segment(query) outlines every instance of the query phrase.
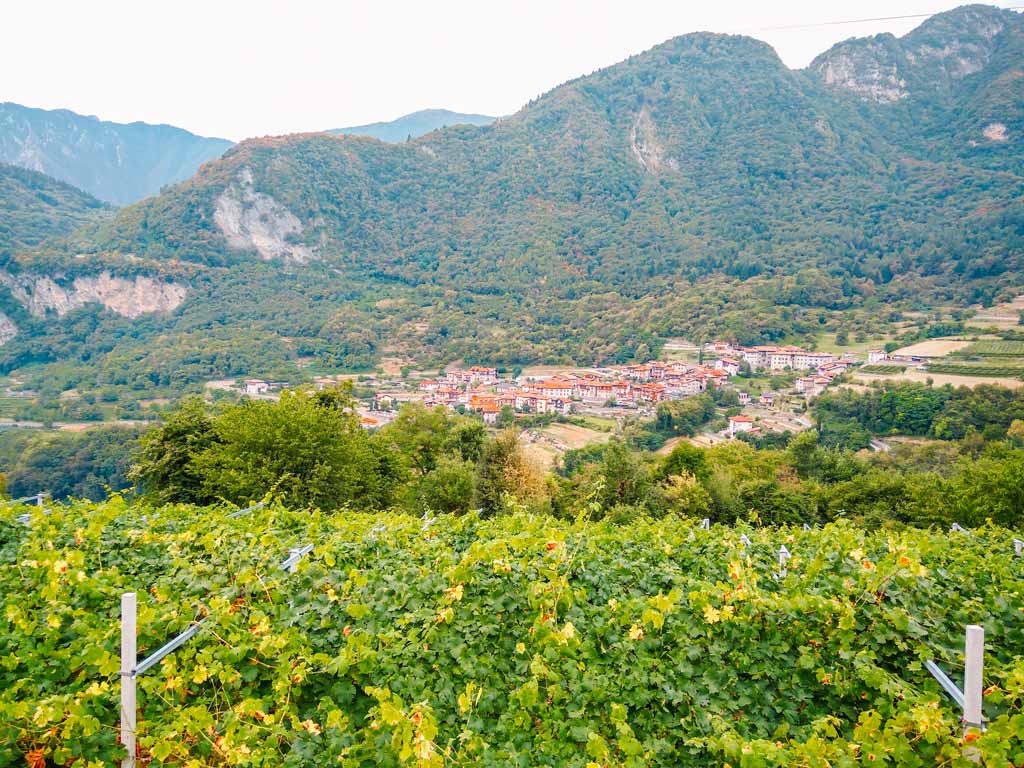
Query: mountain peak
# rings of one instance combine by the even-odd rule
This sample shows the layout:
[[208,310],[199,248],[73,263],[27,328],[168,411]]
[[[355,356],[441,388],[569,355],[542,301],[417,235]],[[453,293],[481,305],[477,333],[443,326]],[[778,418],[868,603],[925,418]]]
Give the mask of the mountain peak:
[[949,93],[959,81],[986,68],[1000,47],[1008,30],[1020,30],[1022,21],[1021,15],[1012,11],[984,5],[967,5],[933,16],[901,38],[886,34],[850,39],[839,43],[812,61],[808,69],[818,75],[828,87],[854,94],[864,99],[880,103],[899,102],[917,93]]
[[424,109],[402,116],[391,121],[379,122],[364,125],[333,129],[325,132],[334,135],[349,135],[368,136],[392,143],[402,142],[410,138],[415,138],[444,127],[459,125],[485,126],[494,122],[496,117],[469,113],[459,113],[444,109]]

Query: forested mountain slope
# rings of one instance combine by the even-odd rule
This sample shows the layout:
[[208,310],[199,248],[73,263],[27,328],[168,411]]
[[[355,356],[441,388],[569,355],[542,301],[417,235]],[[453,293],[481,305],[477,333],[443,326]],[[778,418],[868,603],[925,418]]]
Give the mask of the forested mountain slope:
[[47,238],[64,235],[85,223],[112,214],[111,208],[83,191],[38,172],[0,163],[0,256],[8,256],[14,251],[37,245]]
[[[92,356],[89,365],[139,371],[158,378],[245,373],[257,359],[266,369],[312,353],[330,365],[367,366],[387,352],[435,362],[462,355],[503,364],[541,360],[622,360],[670,335],[715,334],[750,342],[814,335],[838,320],[866,327],[880,320],[879,302],[924,305],[938,301],[986,302],[1021,285],[1024,276],[1024,196],[1019,109],[1021,17],[1013,12],[972,6],[936,17],[903,39],[854,41],[832,50],[806,71],[788,70],[769,46],[749,38],[702,33],[678,37],[626,61],[556,88],[512,116],[485,127],[453,127],[396,145],[360,137],[311,134],[245,141],[164,193],[19,259],[19,270],[68,276],[91,272],[154,276],[187,286],[189,298],[173,315],[149,316],[129,325],[101,313],[90,332],[131,338],[105,358]],[[6,347],[2,366],[92,353],[94,337],[50,325],[35,349]],[[893,100],[853,87],[868,75],[878,44],[895,60],[903,91]],[[922,46],[972,52],[967,75],[942,56],[922,56]],[[849,76],[833,77],[842,53]]]
[[1021,151],[1007,151],[1005,146],[1024,131],[1024,25],[1019,14],[975,4],[934,16],[899,40],[888,34],[842,42],[815,59],[809,67],[835,92],[861,101],[870,109],[871,119],[898,136],[899,143],[987,167],[1002,168],[1021,173]]
[[0,104],[0,161],[36,170],[72,184],[108,202],[124,205],[159,192],[165,185],[180,181],[192,175],[201,163],[220,157],[233,143],[222,139],[200,137],[173,126],[141,123],[119,124],[77,114],[68,110],[41,110],[8,102]]
[[432,131],[450,126],[461,125],[487,125],[494,122],[496,118],[484,115],[460,113],[442,109],[427,109],[408,114],[391,121],[377,122],[369,124],[328,130],[327,133],[337,135],[342,134],[368,136],[389,142],[403,142],[410,138],[417,138]]

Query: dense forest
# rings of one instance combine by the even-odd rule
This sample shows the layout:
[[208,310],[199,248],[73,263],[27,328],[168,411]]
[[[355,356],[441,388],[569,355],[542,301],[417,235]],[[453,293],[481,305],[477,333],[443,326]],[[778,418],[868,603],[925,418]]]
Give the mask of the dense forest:
[[83,191],[38,172],[0,163],[0,264],[4,263],[16,253],[32,246],[36,246],[47,239],[67,234],[85,223],[114,214],[111,208]]

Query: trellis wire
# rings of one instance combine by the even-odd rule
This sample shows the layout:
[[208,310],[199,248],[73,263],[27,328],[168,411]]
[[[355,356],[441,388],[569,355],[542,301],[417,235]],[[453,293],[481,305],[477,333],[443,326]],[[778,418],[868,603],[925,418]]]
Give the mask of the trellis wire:
[[[210,616],[206,616],[166,643],[142,661],[137,663],[137,626],[137,610],[136,593],[123,593],[121,600],[121,707],[119,738],[127,753],[122,762],[122,768],[135,768],[135,752],[137,721],[136,678],[151,669],[166,657],[200,633]],[[279,568],[293,574],[300,560],[315,549],[313,543],[289,550],[289,557],[279,564]]]
[[227,518],[236,518],[256,510],[263,508],[266,504],[266,500],[264,500],[242,509],[237,510],[226,515]]

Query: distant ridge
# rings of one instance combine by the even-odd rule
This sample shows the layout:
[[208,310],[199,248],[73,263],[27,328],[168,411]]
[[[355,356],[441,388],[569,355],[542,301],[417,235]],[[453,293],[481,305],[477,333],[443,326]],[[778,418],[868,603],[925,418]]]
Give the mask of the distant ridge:
[[67,110],[43,110],[8,102],[0,104],[0,161],[41,172],[75,186],[106,202],[125,205],[157,193],[165,186],[191,177],[202,163],[219,157],[234,144],[224,139],[200,137],[178,127],[137,122],[125,124],[104,121]]
[[415,112],[387,122],[378,122],[364,125],[327,130],[327,133],[338,135],[344,134],[374,137],[386,142],[395,143],[418,137],[443,127],[454,125],[465,125],[486,126],[494,122],[497,118],[484,115],[460,113],[442,109],[429,109]]

